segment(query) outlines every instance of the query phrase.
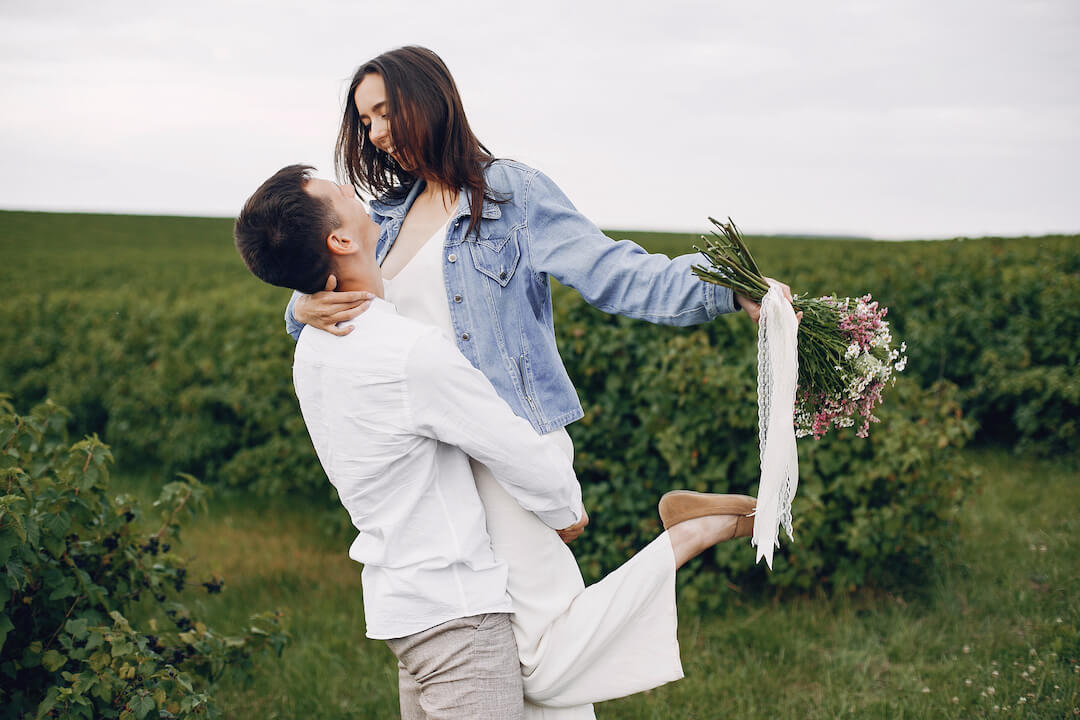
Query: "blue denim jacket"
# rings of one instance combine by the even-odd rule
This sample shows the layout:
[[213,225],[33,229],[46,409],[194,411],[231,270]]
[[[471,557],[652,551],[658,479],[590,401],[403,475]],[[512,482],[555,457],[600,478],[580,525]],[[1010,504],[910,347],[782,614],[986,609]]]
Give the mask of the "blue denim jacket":
[[[650,254],[629,240],[612,241],[579,212],[549,177],[521,163],[498,159],[486,170],[486,182],[497,197],[509,197],[507,203],[484,201],[479,232],[464,236],[470,218],[466,193],[462,192],[445,240],[443,269],[446,292],[457,346],[473,365],[482,371],[518,416],[528,419],[539,433],[549,432],[581,418],[584,412],[557,350],[548,275],[579,292],[588,303],[603,311],[668,325],[693,325],[737,309],[731,290],[697,280],[689,268],[701,258],[692,254],[671,259],[661,254]],[[405,199],[395,205],[373,200],[370,215],[381,227],[376,260],[381,264],[397,236],[405,216],[424,184],[419,181]],[[299,293],[294,293],[285,314],[287,329],[295,339],[303,326],[294,319],[291,309]]]

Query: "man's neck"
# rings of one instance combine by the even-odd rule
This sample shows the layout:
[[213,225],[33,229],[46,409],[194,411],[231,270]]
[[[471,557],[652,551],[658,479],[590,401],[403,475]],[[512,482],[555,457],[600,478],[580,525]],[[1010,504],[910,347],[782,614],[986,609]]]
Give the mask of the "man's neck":
[[337,281],[336,291],[365,291],[370,292],[382,299],[385,295],[381,272],[372,257],[369,262],[360,262],[347,264],[341,264],[334,270]]

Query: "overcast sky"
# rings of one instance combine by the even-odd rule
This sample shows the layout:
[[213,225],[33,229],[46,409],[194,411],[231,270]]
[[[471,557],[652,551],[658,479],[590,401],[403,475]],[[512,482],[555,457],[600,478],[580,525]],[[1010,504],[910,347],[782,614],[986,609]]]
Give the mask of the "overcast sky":
[[526,162],[549,174],[587,215],[603,227],[704,231],[707,216],[731,216],[748,232],[848,233],[893,238],[1080,232],[1080,2],[1073,0],[768,1],[544,0],[540,2],[311,0],[303,3],[187,0],[183,3],[0,0],[0,208],[233,216],[256,185],[285,163],[309,162],[332,178],[332,149],[348,80],[357,65],[382,51],[405,44],[424,44],[440,54],[456,77],[474,131],[496,155]]

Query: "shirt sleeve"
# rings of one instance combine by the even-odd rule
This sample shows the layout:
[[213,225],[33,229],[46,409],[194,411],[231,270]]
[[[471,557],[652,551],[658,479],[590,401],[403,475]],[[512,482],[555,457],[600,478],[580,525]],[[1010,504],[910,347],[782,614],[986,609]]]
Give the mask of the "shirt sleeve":
[[545,524],[554,529],[567,528],[580,520],[582,504],[580,487],[570,459],[555,444],[543,440],[527,421],[514,414],[510,407],[497,393],[485,375],[471,365],[453,344],[435,331],[422,337],[410,352],[406,367],[406,387],[414,425],[417,433],[457,447],[489,468],[496,479],[522,507],[536,514]]
[[694,325],[738,309],[730,289],[701,281],[691,273],[691,266],[703,262],[698,254],[681,255],[673,259],[661,254],[651,254],[630,240],[613,241],[578,211],[557,185],[542,173],[537,172],[528,182],[525,193],[525,213],[530,260],[535,271],[548,273],[561,283],[577,290],[587,302],[603,311],[661,324]]
[[292,336],[294,340],[298,340],[304,324],[297,321],[293,313],[294,306],[297,300],[302,294],[298,291],[294,291],[286,308],[284,316],[287,333]]

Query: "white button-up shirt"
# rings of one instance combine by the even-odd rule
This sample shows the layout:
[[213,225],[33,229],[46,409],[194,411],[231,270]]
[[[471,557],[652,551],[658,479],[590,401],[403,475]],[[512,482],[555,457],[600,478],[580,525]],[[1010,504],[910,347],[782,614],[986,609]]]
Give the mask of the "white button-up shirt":
[[294,384],[304,419],[321,463],[358,532],[348,554],[363,565],[362,584],[368,637],[382,639],[408,636],[454,618],[512,610],[506,590],[506,567],[494,557],[467,456],[484,463],[514,499],[552,528],[564,528],[580,520],[581,492],[570,460],[552,443],[546,442],[498,396],[489,381],[438,330],[402,317],[390,303],[377,299],[353,322],[354,330],[342,338],[308,326],[301,333],[294,355]]

